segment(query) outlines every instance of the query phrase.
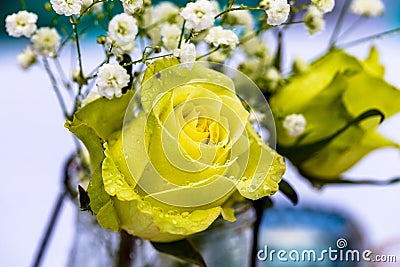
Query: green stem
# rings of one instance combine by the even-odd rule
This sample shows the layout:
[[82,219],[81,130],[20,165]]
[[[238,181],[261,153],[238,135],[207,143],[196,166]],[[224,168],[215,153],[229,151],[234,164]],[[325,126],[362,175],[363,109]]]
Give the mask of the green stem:
[[[235,2],[235,0],[228,0],[228,3],[226,8],[229,9],[231,9]],[[226,13],[222,18],[220,23],[221,25],[225,23],[225,21],[227,18],[226,14],[227,15]]]
[[26,10],[27,9],[26,4],[24,0],[19,0],[22,10]]
[[388,179],[389,180],[376,180],[368,179],[352,180],[344,179],[343,177],[331,178],[327,179],[314,177],[306,177],[313,185],[317,185],[321,186],[326,184],[345,185],[366,185],[385,186],[400,183],[400,177]]
[[[81,52],[79,39],[79,35],[77,27],[77,22],[72,16],[71,18],[75,39],[75,41],[77,49],[78,59],[79,69],[79,73],[80,79],[84,79],[83,70],[83,66]],[[82,85],[79,85],[78,93],[76,97],[76,101],[81,95]]]
[[202,55],[197,57],[196,60],[198,60],[202,58],[206,57],[213,53],[217,51],[222,47],[220,46],[217,47],[211,50],[205,54]]
[[376,34],[358,39],[338,45],[338,47],[343,48],[347,48],[364,43],[365,42],[371,41],[373,40],[382,38],[393,34],[397,34],[400,33],[400,27],[391,30]]
[[238,7],[232,8],[227,8],[227,9],[217,14],[214,18],[216,19],[225,14],[232,11],[242,10],[259,11],[265,11],[265,9],[264,8],[256,7],[251,7],[242,6]]
[[280,72],[281,72],[282,64],[283,46],[283,31],[280,30],[278,33],[278,38],[277,36],[278,42],[277,51],[275,56],[274,65],[276,69]]
[[148,58],[142,58],[138,60],[123,64],[123,66],[134,65],[138,63],[143,63],[144,60],[151,60],[164,57],[170,56],[174,55],[171,53],[169,54],[168,54],[157,56],[152,57]]
[[60,62],[58,58],[55,58],[54,61],[55,65],[59,75],[61,78],[63,84],[67,90],[71,89],[71,86],[67,79]]
[[343,25],[345,15],[350,5],[350,0],[345,0],[344,4],[343,5],[339,16],[334,29],[330,38],[329,45],[329,49],[333,49],[335,45],[335,43],[342,27],[342,23]]
[[77,24],[85,14],[95,5],[99,3],[105,2],[108,0],[99,0],[97,1],[93,1],[92,4],[91,4],[83,10],[79,16],[76,20]]
[[178,49],[182,48],[181,47],[181,46],[183,39],[185,27],[186,22],[185,19],[182,25],[181,32],[178,45]]
[[61,108],[64,116],[67,119],[71,119],[70,115],[68,113],[67,108],[61,93],[59,89],[57,81],[51,69],[47,59],[45,58],[43,58],[43,62],[45,70],[49,77],[54,91],[55,93]]

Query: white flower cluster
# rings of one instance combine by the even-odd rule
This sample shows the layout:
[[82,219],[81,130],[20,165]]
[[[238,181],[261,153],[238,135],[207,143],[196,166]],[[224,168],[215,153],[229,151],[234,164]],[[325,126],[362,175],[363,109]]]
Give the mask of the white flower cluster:
[[262,0],[259,4],[260,7],[265,8],[267,16],[267,23],[270,25],[275,26],[283,24],[288,18],[288,17],[290,13],[290,6],[287,2],[287,0]]
[[53,28],[44,27],[38,29],[35,35],[31,38],[33,50],[40,55],[44,56],[45,57],[52,57],[56,56],[57,48],[58,45],[61,39],[61,38],[57,31]]
[[334,8],[335,4],[335,0],[312,0],[312,3],[324,13],[326,13],[331,12]]
[[128,14],[134,14],[143,7],[143,0],[120,0],[122,1],[123,9],[124,7],[124,12]]
[[191,69],[196,59],[196,54],[197,56],[195,44],[191,43],[183,43],[181,47],[174,50],[174,54],[175,56],[180,58],[181,63],[184,64],[186,68]]
[[180,15],[187,21],[185,25],[187,29],[197,32],[207,29],[213,26],[215,19],[216,14],[217,16],[217,11],[213,3],[207,0],[200,0],[188,3],[185,8],[181,11]]
[[369,17],[374,17],[379,16],[383,14],[385,10],[385,6],[382,0],[353,0],[352,5],[351,3],[350,10],[355,14],[364,16]]
[[[290,13],[306,9],[303,21],[309,33],[314,34],[325,28],[324,14],[333,10],[336,0],[309,0],[307,5],[303,5],[287,0],[261,0],[257,6],[248,7],[244,5],[230,5],[220,10],[216,0],[194,0],[181,7],[167,1],[162,1],[157,5],[152,6],[150,0],[119,0],[123,12],[115,15],[108,20],[102,20],[106,17],[102,12],[111,11],[106,14],[115,14],[114,4],[97,0],[50,0],[51,7],[57,14],[69,16],[72,24],[78,24],[88,12],[95,16],[88,16],[88,18],[95,20],[97,26],[104,26],[104,22],[108,22],[106,33],[97,40],[103,47],[107,61],[114,59],[121,64],[105,64],[97,70],[97,86],[99,94],[108,98],[119,97],[131,79],[137,79],[129,76],[134,63],[144,63],[154,59],[166,56],[175,56],[190,70],[197,58],[205,58],[210,61],[222,63],[238,54],[238,68],[246,74],[260,86],[272,92],[282,85],[283,78],[271,52],[263,39],[262,33],[268,31],[269,27],[282,25],[288,20]],[[10,36],[19,37],[24,36],[30,38],[31,43],[18,57],[18,62],[23,69],[27,69],[42,57],[57,57],[59,52],[61,37],[55,28],[61,25],[56,20],[53,28],[47,27],[37,28],[38,15],[27,11],[21,11],[6,17],[6,30]],[[382,14],[384,10],[383,0],[353,0],[351,7],[353,13],[370,17]],[[290,135],[296,135],[305,124],[302,115],[292,114],[286,118],[286,127]],[[121,63],[131,59],[139,33],[142,39],[141,52],[142,58],[134,60],[129,68],[125,69]],[[84,76],[81,63],[80,68],[74,71],[72,81],[81,86],[87,86],[94,75]],[[265,24],[264,19],[266,13],[266,25],[260,26],[261,32],[254,30],[254,14],[249,10],[261,10],[260,22]],[[66,42],[73,40],[79,41],[79,35],[67,38]],[[238,44],[242,49],[236,52]],[[70,34],[75,34],[71,27]]]
[[99,94],[109,99],[116,97],[120,97],[122,94],[122,89],[128,85],[130,78],[126,70],[121,66],[115,63],[111,63],[101,66],[98,70],[96,84]]
[[304,133],[306,126],[306,121],[305,117],[301,114],[293,114],[286,116],[283,122],[283,126],[286,130],[289,136],[296,137]]
[[37,59],[37,57],[33,50],[32,52],[31,46],[30,48],[29,45],[26,49],[17,56],[17,60],[19,64],[23,69],[27,69],[31,66],[36,63]]
[[133,51],[134,47],[134,41],[138,32],[138,28],[136,19],[129,15],[125,13],[121,13],[113,17],[108,26],[108,41],[116,50],[117,54],[129,53]]
[[10,36],[17,37],[25,36],[31,39],[31,45],[29,46],[17,56],[18,63],[23,69],[27,69],[37,61],[37,54],[46,57],[52,57],[56,56],[57,48],[61,38],[57,31],[53,28],[44,27],[38,29],[36,24],[38,17],[37,15],[31,12],[23,11],[6,16],[5,23],[6,21],[6,31]]
[[168,24],[163,25],[161,29],[161,32],[162,40],[164,47],[168,50],[172,50],[178,47],[178,43],[179,43],[181,29],[175,24],[170,24],[166,23]]
[[239,39],[237,35],[231,30],[228,30],[224,29],[220,26],[217,26],[210,29],[208,34],[205,38],[205,41],[210,44],[214,45],[215,47],[222,46],[229,47],[233,50],[235,49],[237,44],[239,43]]
[[6,23],[6,30],[9,35],[15,37],[22,37],[20,36],[30,37],[35,32],[37,28],[36,24],[38,17],[36,14],[30,12],[24,11],[18,11],[20,12],[7,16],[5,21]]
[[50,0],[53,9],[57,14],[62,15],[68,16],[80,14],[81,8],[82,10],[82,4],[83,6],[82,0]]
[[325,21],[323,17],[323,13],[320,9],[313,5],[310,5],[307,10],[307,11],[304,16],[304,22],[310,34],[314,34],[321,31],[325,28]]

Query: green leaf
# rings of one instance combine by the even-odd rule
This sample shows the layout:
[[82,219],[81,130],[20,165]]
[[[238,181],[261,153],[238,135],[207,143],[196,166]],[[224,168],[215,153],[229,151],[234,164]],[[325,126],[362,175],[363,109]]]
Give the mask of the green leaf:
[[370,52],[367,58],[364,60],[363,65],[366,70],[367,71],[371,74],[376,76],[380,78],[383,78],[385,73],[385,67],[379,63],[379,54],[375,46],[373,46],[370,48]]
[[201,267],[205,267],[207,266],[203,258],[198,250],[191,241],[187,239],[182,240],[168,243],[162,243],[152,242],[153,247],[160,252],[170,255],[189,263],[194,264]]
[[285,147],[283,146],[279,147],[278,151],[284,151],[281,153],[287,154],[289,158],[292,162],[296,164],[300,164],[304,161],[313,156],[314,154],[323,149],[331,142],[336,138],[343,133],[352,126],[358,124],[364,120],[376,116],[380,117],[380,122],[384,121],[384,114],[378,110],[373,109],[364,112],[354,119],[350,121],[344,126],[328,137],[309,144],[301,145],[297,145],[289,147]]
[[89,153],[90,157],[90,161],[92,169],[100,164],[104,160],[104,155],[103,151],[104,149],[102,145],[103,141],[91,127],[84,123],[75,123],[67,122],[65,125],[71,132],[83,142]]
[[116,232],[120,230],[120,223],[118,215],[114,207],[113,203],[114,202],[110,199],[99,211],[97,215],[96,215],[98,222],[103,228],[114,231]]
[[91,102],[75,113],[72,122],[67,121],[66,125],[70,130],[77,126],[84,125],[92,129],[97,136],[106,141],[111,134],[122,129],[125,112],[135,92],[131,89],[127,93],[118,98],[114,98],[110,100],[106,98],[99,98]]
[[282,179],[279,185],[279,188],[282,193],[291,201],[293,205],[297,205],[298,203],[298,196],[296,192],[293,188],[286,180]]
[[104,186],[102,176],[102,167],[100,163],[99,166],[93,170],[93,171],[89,184],[87,191],[89,196],[90,200],[91,207],[94,213],[97,214],[101,208],[109,202],[111,198],[107,193],[104,188]]

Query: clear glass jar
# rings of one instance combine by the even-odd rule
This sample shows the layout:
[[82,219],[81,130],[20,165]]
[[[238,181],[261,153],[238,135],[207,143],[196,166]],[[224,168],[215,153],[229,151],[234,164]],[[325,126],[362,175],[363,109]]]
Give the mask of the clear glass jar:
[[[171,256],[160,253],[154,249],[150,242],[124,233],[118,233],[103,229],[98,223],[94,215],[87,211],[78,211],[77,214],[75,235],[70,254],[67,267],[114,267],[142,267],[149,266],[156,267],[195,266],[190,264],[183,262]],[[235,207],[235,212],[237,220],[234,222],[228,222],[221,218],[217,219],[208,230],[189,237],[199,250],[206,262],[208,267],[218,267],[222,266],[239,267],[245,267],[249,266],[253,231],[252,227],[255,219],[255,215],[254,211],[249,203],[243,203]],[[70,162],[66,171],[69,190],[78,210],[78,203],[76,200],[76,189],[78,184],[84,182],[83,176],[85,172],[78,157],[74,157]]]

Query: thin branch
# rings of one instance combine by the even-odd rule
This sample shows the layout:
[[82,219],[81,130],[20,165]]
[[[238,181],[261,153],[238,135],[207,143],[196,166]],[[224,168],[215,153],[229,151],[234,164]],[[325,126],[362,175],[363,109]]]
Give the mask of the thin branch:
[[26,10],[27,9],[26,4],[24,0],[19,0],[22,10]]
[[348,42],[347,42],[337,45],[337,47],[344,48],[348,48],[354,46],[377,39],[382,39],[380,38],[386,37],[393,34],[397,34],[400,33],[400,27],[387,31],[383,32],[369,36],[358,39]]
[[366,179],[354,180],[350,180],[340,177],[327,179],[314,177],[306,177],[306,179],[310,181],[313,185],[318,185],[322,186],[326,184],[345,185],[370,185],[385,186],[393,184],[400,183],[400,177],[394,178],[392,178],[388,180],[378,180]]
[[364,18],[363,16],[359,16],[350,26],[339,35],[335,41],[335,43],[340,39],[347,35],[362,22],[363,22]]
[[61,78],[63,84],[66,88],[67,89],[71,89],[71,85],[68,81],[68,79],[67,79],[64,71],[58,58],[55,58],[54,62],[57,70]]
[[[81,52],[79,39],[79,35],[77,27],[77,22],[71,17],[72,24],[74,32],[75,40],[77,48],[78,59],[79,67],[79,75],[82,80],[84,78],[83,73],[83,66]],[[78,99],[81,95],[81,91],[82,87],[83,86],[79,85],[78,93],[76,98]]]
[[62,209],[65,197],[67,196],[67,192],[65,190],[59,194],[56,204],[54,208],[49,222],[46,228],[46,230],[39,247],[39,249],[36,254],[34,258],[34,263],[33,261],[32,267],[40,267],[43,256],[46,251],[48,244],[48,242],[52,234],[58,218]]
[[207,53],[197,57],[196,60],[199,60],[203,58],[208,56],[217,51],[221,48],[221,46],[217,46],[217,47],[207,52]]
[[257,11],[265,11],[265,9],[260,7],[253,7],[239,6],[241,7],[230,8],[226,9],[218,14],[213,18],[216,19],[229,12],[240,10],[244,10]]
[[178,46],[177,48],[180,49],[181,47],[181,46],[183,39],[185,28],[186,21],[185,19],[182,25],[181,32],[179,39]]
[[138,63],[144,63],[143,61],[151,60],[164,57],[171,56],[174,54],[170,53],[169,54],[159,55],[161,56],[156,56],[148,58],[144,58],[138,59],[138,60],[123,64],[122,66],[134,65]]
[[59,89],[57,81],[52,71],[48,62],[47,58],[43,58],[43,62],[45,70],[49,77],[53,88],[61,108],[64,116],[66,119],[70,119],[70,115],[68,113],[67,108],[61,93]]
[[339,16],[334,29],[330,38],[329,45],[329,49],[331,49],[335,46],[335,42],[341,30],[345,15],[350,5],[350,0],[345,0],[344,4],[343,5]]

